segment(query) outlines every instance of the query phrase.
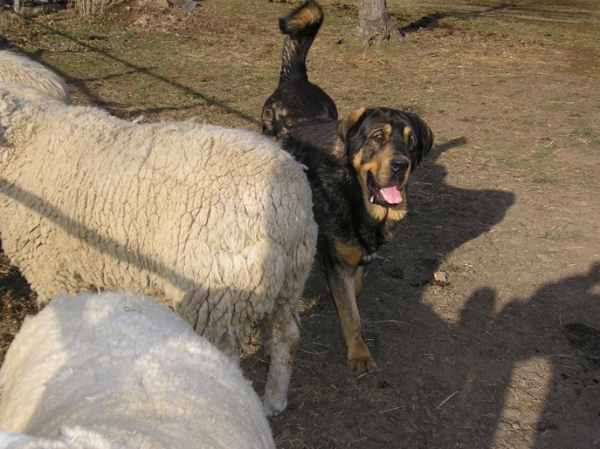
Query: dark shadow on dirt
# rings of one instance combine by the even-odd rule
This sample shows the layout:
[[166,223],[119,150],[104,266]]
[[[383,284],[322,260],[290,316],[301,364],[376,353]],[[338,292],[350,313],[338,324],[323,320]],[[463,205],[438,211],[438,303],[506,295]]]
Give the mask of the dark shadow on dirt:
[[492,12],[515,6],[514,4],[503,3],[499,5],[482,11],[467,13],[452,12],[438,13],[433,13],[423,17],[403,27],[399,28],[399,31],[403,34],[415,32],[422,28],[426,28],[440,20],[449,17],[461,18],[476,17]]
[[[578,11],[567,11],[554,9],[557,5],[568,4],[571,2],[562,0],[564,1],[546,2],[521,2],[517,1],[507,2],[502,2],[495,6],[480,11],[466,12],[438,12],[426,15],[398,29],[402,35],[415,32],[422,28],[427,28],[431,26],[436,26],[437,22],[445,18],[450,17],[460,19],[466,19],[477,18],[485,15],[498,13],[505,14],[507,19],[514,19],[514,16],[522,15],[534,20],[537,19],[545,20],[549,19],[569,22],[575,18],[580,22],[594,21],[593,9],[589,12],[584,10],[593,6],[582,3],[578,6],[582,9]],[[401,19],[391,16],[397,22]],[[464,2],[467,4],[476,2]]]
[[[600,347],[597,340],[600,311],[600,295],[594,292],[600,285],[600,263],[595,263],[587,273],[542,286],[531,298],[522,301],[517,298],[498,312],[496,291],[488,288],[479,288],[469,299],[461,315],[460,323],[445,330],[444,323],[439,322],[434,334],[444,340],[455,340],[456,350],[445,344],[441,355],[469,368],[469,379],[454,379],[460,402],[439,415],[442,426],[468,424],[469,410],[473,404],[485,404],[485,416],[489,416],[489,433],[480,432],[477,442],[491,448],[496,432],[491,432],[506,418],[513,431],[535,431],[528,447],[592,447],[592,443],[600,438],[600,428],[597,424],[600,417],[600,394],[598,386],[600,375]],[[541,400],[530,396],[528,411],[524,412],[510,406],[512,398],[524,393],[519,391],[522,383],[530,383],[540,390]],[[586,431],[573,428],[573,423],[591,422]],[[574,330],[582,345],[573,345],[568,342]],[[452,378],[452,367],[445,367],[445,378]],[[440,346],[430,349],[439,355]],[[465,448],[469,440],[461,440]],[[522,372],[529,365],[530,369]]]
[[[542,358],[549,367],[548,371],[541,370],[540,376],[544,378],[539,387],[547,389],[545,400],[536,411],[540,416],[526,414],[515,417],[520,428],[536,430],[535,441],[530,447],[591,447],[600,443],[600,307],[600,261],[596,261],[590,268],[588,272],[542,286],[534,295],[525,302],[514,301],[497,314],[490,313],[491,319],[473,325],[493,325],[503,330],[503,334],[484,337],[476,351],[483,352],[486,347],[503,346],[508,359],[514,360],[514,365],[507,367],[514,371],[514,366],[533,359]],[[469,302],[466,309],[480,307],[475,296]],[[491,293],[489,302],[493,305],[495,297]],[[556,440],[556,432],[560,432],[560,440]],[[574,423],[578,423],[582,426],[575,428]],[[535,377],[527,381],[536,381]]]
[[29,300],[30,289],[29,285],[16,268],[11,267],[4,255],[0,253],[0,265],[1,269],[0,278],[0,316],[5,321],[0,332],[0,358],[5,353],[21,323],[27,315],[34,314],[37,310],[35,303]]
[[[141,67],[99,48],[75,38],[53,27],[38,22],[34,25],[47,29],[48,33],[60,36],[73,42],[83,47],[89,52],[103,55],[104,57],[129,69],[117,76],[136,74],[142,74],[160,81],[188,94],[201,101],[204,105],[217,107],[228,113],[234,114],[255,126],[260,126],[259,120],[227,105],[225,101],[210,97],[200,92],[195,91],[184,85],[154,72],[152,67]],[[72,77],[54,67],[45,63],[43,64],[56,73],[69,84],[77,87],[93,105],[104,108],[113,114],[118,115],[113,103],[108,103],[91,92],[83,81]],[[19,53],[39,62],[45,50],[39,49],[32,53],[27,53],[24,49],[14,45],[8,46],[4,44],[0,48]],[[132,117],[146,113],[160,113],[165,111],[182,110],[182,108],[174,108],[155,108],[130,111]],[[23,16],[23,20],[31,26],[32,22]],[[89,79],[84,81],[102,81],[103,79]],[[109,75],[106,79],[115,77],[115,75]]]

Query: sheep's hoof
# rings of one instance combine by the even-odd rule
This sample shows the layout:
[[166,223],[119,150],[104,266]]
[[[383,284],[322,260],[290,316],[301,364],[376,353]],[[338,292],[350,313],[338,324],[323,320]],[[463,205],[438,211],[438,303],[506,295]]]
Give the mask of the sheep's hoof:
[[[266,417],[271,418],[279,415],[287,406],[287,398],[283,402],[279,401],[269,401],[265,398],[263,398],[263,409]],[[279,402],[279,404],[276,403]]]

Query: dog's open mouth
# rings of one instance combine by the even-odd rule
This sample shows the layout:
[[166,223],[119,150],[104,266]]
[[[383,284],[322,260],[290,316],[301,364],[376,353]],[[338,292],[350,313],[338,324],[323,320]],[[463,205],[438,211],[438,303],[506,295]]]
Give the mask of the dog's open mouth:
[[384,187],[377,186],[370,172],[367,179],[369,194],[369,202],[385,207],[391,207],[402,203],[403,199],[402,195],[399,189],[398,181],[396,180]]

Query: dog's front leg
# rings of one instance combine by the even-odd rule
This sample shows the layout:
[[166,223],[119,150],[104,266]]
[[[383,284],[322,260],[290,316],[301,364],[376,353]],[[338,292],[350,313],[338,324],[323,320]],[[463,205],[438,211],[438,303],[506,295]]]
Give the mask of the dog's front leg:
[[340,320],[344,338],[348,351],[348,358],[351,369],[360,373],[375,371],[377,367],[371,356],[368,348],[364,340],[362,327],[356,302],[355,285],[355,277],[358,273],[362,280],[362,269],[356,274],[357,267],[352,267],[336,265],[325,266],[329,290],[333,297],[335,302]]

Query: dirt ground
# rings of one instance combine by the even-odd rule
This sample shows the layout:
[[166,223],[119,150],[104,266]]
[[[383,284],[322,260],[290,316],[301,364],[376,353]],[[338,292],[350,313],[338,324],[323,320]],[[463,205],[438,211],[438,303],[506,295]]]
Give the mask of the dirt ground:
[[[322,1],[327,18],[309,56],[309,76],[334,98],[342,115],[361,106],[387,106],[415,111],[432,127],[437,143],[414,177],[409,192],[410,213],[394,240],[368,268],[359,307],[379,371],[368,375],[351,374],[334,306],[317,264],[307,284],[302,308],[302,339],[295,365],[286,412],[270,421],[278,448],[600,448],[600,110],[600,6],[597,0],[470,0],[387,0],[390,14],[405,34],[403,41],[362,51],[354,30],[358,21],[357,1]],[[275,22],[297,4],[260,0],[203,0],[189,15],[179,10],[182,1],[169,8],[129,0],[108,7],[104,18],[83,19],[73,10],[27,8],[17,17],[6,6],[0,15],[0,47],[27,54],[61,73],[73,92],[74,103],[101,106],[124,118],[151,121],[197,117],[208,122],[258,131],[261,106],[277,84],[282,40]],[[4,259],[0,276],[1,349],[3,355],[25,314],[35,312],[35,296],[18,272]],[[244,357],[242,367],[260,394],[268,368],[259,350]]]

